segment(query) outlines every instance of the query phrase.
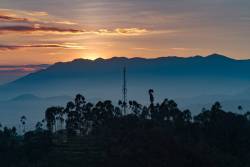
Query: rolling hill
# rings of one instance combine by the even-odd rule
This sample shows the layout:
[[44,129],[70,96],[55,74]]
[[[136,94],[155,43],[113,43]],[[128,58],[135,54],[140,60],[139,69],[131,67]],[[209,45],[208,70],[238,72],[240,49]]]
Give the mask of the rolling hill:
[[[218,100],[232,103],[237,100],[239,104],[239,99],[245,102],[250,98],[248,94],[250,86],[250,60],[235,60],[219,54],[214,54],[206,57],[196,56],[187,58],[173,57],[164,57],[152,59],[115,57],[110,59],[101,59],[91,60],[79,59],[64,63],[60,62],[50,66],[46,69],[30,74],[7,84],[0,86],[0,100],[12,99],[24,94],[30,94],[41,97],[46,97],[66,95],[72,97],[76,94],[80,93],[91,99],[99,98],[117,101],[121,98],[122,76],[122,67],[127,66],[128,94],[128,99],[137,100],[142,103],[148,103],[148,97],[147,90],[151,88],[155,90],[156,101],[164,100],[162,98],[172,98],[177,100],[183,108],[191,105],[188,104],[193,104],[200,107],[200,104],[210,104],[210,102]],[[30,101],[39,99],[36,98],[31,98]]]

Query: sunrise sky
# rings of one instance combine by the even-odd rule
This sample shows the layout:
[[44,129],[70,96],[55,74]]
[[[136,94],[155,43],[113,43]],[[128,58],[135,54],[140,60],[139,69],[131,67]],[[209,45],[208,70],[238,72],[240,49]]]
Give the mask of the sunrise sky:
[[78,58],[94,59],[100,57],[107,58],[115,56],[140,57],[154,57],[175,55],[176,56],[207,55],[213,53],[220,53],[238,59],[245,59],[250,58],[249,46],[250,40],[250,0],[0,0],[0,65],[14,65],[52,63],[60,61],[67,61]]

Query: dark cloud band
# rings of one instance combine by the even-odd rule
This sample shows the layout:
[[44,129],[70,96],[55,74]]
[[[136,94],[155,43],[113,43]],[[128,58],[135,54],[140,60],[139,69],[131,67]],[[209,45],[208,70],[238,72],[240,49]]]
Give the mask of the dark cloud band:
[[25,48],[69,48],[65,45],[59,44],[38,44],[34,45],[0,45],[0,50],[13,50]]
[[21,18],[15,17],[4,15],[0,15],[0,20],[10,22],[23,22],[27,23],[28,22],[32,22],[32,21],[26,18]]
[[64,33],[82,33],[86,31],[82,30],[74,29],[69,29],[56,27],[52,27],[38,26],[21,26],[17,25],[15,26],[4,26],[0,27],[0,33],[9,32],[28,32],[26,33],[31,32],[47,32]]

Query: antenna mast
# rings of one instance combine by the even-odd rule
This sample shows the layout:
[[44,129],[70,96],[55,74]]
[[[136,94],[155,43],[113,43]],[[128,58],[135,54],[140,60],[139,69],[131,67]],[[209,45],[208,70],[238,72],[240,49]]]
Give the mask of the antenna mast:
[[126,114],[127,104],[127,87],[126,72],[126,66],[124,66],[123,71],[123,86],[122,90],[123,96],[123,110],[124,114]]

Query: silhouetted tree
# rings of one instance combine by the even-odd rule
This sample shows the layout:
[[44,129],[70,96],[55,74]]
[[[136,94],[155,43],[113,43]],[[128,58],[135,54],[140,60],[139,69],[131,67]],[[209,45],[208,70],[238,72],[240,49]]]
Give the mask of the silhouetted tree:
[[243,107],[240,105],[239,104],[238,109],[241,113],[243,111]]
[[22,132],[25,133],[26,129],[25,127],[27,119],[26,116],[22,116],[20,119],[20,120],[22,127]]
[[149,92],[150,100],[150,104],[154,105],[152,104],[154,104],[154,94],[153,96],[154,90],[153,89],[149,89],[148,94]]
[[138,117],[141,115],[142,109],[142,105],[135,101],[129,101],[129,104],[131,109],[134,114]]
[[36,129],[36,131],[41,131],[43,127],[43,124],[41,122],[37,122],[35,127]]
[[[152,89],[149,93],[150,105],[144,106],[135,101],[129,101],[129,108],[131,112],[123,116],[121,102],[115,107],[110,100],[100,101],[95,104],[87,103],[83,95],[77,95],[74,101],[67,103],[66,108],[58,107],[51,107],[46,110],[45,115],[48,131],[41,128],[44,121],[36,123],[36,130],[25,133],[23,137],[17,135],[15,128],[8,128],[0,129],[0,166],[22,167],[26,166],[30,167],[37,166],[43,167],[58,166],[73,167],[83,164],[90,167],[107,166],[117,166],[121,167],[134,166],[159,166],[180,167],[184,166],[201,167],[248,167],[250,163],[249,157],[250,153],[250,112],[244,114],[238,113],[226,112],[218,101],[209,109],[202,109],[202,112],[192,118],[190,110],[181,110],[175,101],[167,99],[160,103],[155,102]],[[61,129],[55,133],[57,121],[61,126]],[[67,138],[65,131],[75,135]],[[61,124],[66,121],[66,130]]]
[[148,93],[149,93],[150,100],[150,104],[149,109],[151,116],[152,119],[156,119],[157,115],[157,112],[154,105],[154,94],[153,96],[154,90],[153,89],[149,89]]
[[51,107],[47,109],[45,113],[45,119],[47,123],[47,127],[50,132],[54,132],[53,131],[56,120],[55,116],[57,111],[57,107]]

